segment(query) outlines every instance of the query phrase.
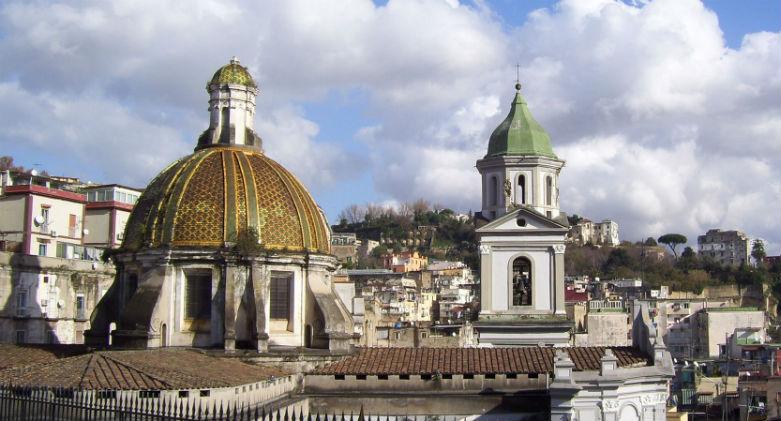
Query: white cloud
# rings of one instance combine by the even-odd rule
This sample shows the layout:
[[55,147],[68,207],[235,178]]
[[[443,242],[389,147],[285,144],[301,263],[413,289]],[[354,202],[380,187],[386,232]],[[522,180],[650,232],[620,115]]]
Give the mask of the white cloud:
[[337,145],[314,141],[319,131],[318,125],[302,116],[301,110],[291,107],[283,107],[278,109],[261,112],[255,127],[257,132],[262,134],[264,142],[264,149],[268,156],[278,161],[304,181],[305,185],[317,187],[331,187],[344,177],[355,175],[368,169],[355,154],[345,151]]
[[[331,188],[363,171],[371,171],[378,194],[373,200],[405,201],[422,196],[455,208],[476,208],[479,203],[479,180],[473,163],[484,154],[489,134],[506,114],[513,92],[514,64],[520,61],[524,94],[533,114],[551,134],[556,152],[568,161],[562,173],[562,202],[568,212],[619,220],[626,239],[683,230],[690,237],[711,227],[736,228],[771,241],[770,253],[781,252],[781,225],[771,216],[781,205],[781,44],[779,33],[748,33],[739,49],[726,48],[716,15],[696,0],[658,0],[638,5],[609,0],[563,0],[555,8],[535,10],[522,25],[503,32],[499,18],[481,1],[472,6],[455,2],[392,0],[380,8],[368,0],[342,2],[273,2],[196,0],[177,2],[96,0],[80,2],[9,1],[0,6],[0,87],[7,95],[0,106],[6,134],[0,134],[0,146],[20,140],[88,163],[106,143],[117,153],[101,153],[106,180],[147,180],[169,160],[192,149],[194,138],[206,125],[204,83],[218,66],[235,53],[247,64],[261,85],[257,126],[270,155],[289,167],[308,184]],[[321,122],[306,115],[302,106],[325,101],[329,92],[346,91],[366,93],[360,112],[369,127],[354,126],[354,139],[320,139]],[[349,153],[357,140],[371,152],[362,160]]]
[[0,83],[0,124],[5,128],[0,143],[15,143],[37,151],[41,157],[62,157],[90,170],[83,175],[100,178],[93,181],[107,181],[142,186],[161,169],[180,156],[188,143],[183,141],[179,132],[171,128],[148,122],[121,105],[94,94],[64,97],[45,93],[36,94],[24,90],[15,83]]

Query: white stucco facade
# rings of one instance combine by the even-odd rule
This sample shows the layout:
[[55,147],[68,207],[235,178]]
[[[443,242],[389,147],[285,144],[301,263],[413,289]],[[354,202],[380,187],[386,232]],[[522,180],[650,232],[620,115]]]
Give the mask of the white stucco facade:
[[[481,303],[480,322],[477,326],[480,342],[498,345],[566,345],[569,341],[569,323],[566,319],[566,312],[564,300],[564,259],[566,227],[528,208],[520,208],[497,219],[477,230],[480,243],[481,279]],[[529,286],[531,291],[523,292],[522,301],[518,302],[518,260],[529,266],[522,276],[526,279],[530,278]]]

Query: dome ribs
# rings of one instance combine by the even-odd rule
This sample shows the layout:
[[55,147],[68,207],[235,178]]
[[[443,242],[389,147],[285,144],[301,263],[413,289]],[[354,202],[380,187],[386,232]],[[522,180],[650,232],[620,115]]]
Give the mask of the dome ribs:
[[264,249],[276,251],[329,253],[327,221],[307,190],[296,177],[279,164],[260,153],[242,148],[221,145],[201,149],[169,166],[156,177],[141,196],[129,220],[126,237],[140,248],[176,247],[222,248],[237,235],[251,227],[256,228]]
[[[157,202],[152,206],[143,222],[148,231],[144,234],[145,240],[152,244],[159,244],[162,237],[162,230],[159,215],[164,215],[165,206],[170,197],[174,183],[186,166],[181,164],[182,160],[179,160],[161,174],[160,185],[157,185],[157,178],[150,185],[155,192],[149,200]],[[138,200],[136,207],[141,200],[141,199]]]
[[[184,182],[185,188],[180,192],[174,192],[179,198],[175,213],[175,219],[171,230],[172,242],[173,246],[222,246],[225,238],[224,226],[225,222],[225,194],[224,167],[219,150],[209,152],[207,156],[200,160],[195,170],[188,174],[182,174],[188,179]],[[224,177],[214,176],[221,173]]]
[[292,199],[294,204],[294,209],[298,218],[300,230],[302,237],[302,248],[306,249],[309,244],[311,244],[311,233],[310,233],[304,212],[304,207],[300,197],[291,184],[291,181],[286,175],[283,168],[277,163],[269,160],[268,163],[274,170],[274,171],[284,185],[289,195]]
[[175,221],[180,203],[183,197],[182,193],[193,175],[205,158],[211,155],[207,152],[202,154],[195,154],[185,163],[185,167],[177,176],[170,194],[170,198],[165,205],[164,217],[162,227],[162,234],[160,237],[160,244],[170,244],[174,238],[174,233]]
[[259,154],[248,156],[258,190],[258,218],[259,234],[263,245],[268,248],[280,248],[289,247],[300,251],[303,246],[303,238],[300,227],[296,220],[295,204],[283,181],[283,175],[272,165],[272,161]]
[[254,174],[247,157],[244,153],[236,153],[236,155],[243,178],[245,182],[245,190],[247,202],[247,227],[255,228],[259,234],[258,219],[258,213],[257,190],[256,188]]
[[224,187],[223,191],[224,195],[224,208],[225,212],[223,238],[226,241],[235,241],[237,237],[237,221],[238,217],[237,210],[237,200],[231,200],[231,198],[237,198],[236,171],[234,164],[232,151],[228,150],[221,151],[222,166],[224,175],[223,179]]

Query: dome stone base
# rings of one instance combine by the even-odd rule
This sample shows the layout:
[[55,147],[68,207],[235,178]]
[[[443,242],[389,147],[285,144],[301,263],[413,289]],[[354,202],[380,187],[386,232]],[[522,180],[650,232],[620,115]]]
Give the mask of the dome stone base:
[[331,273],[335,266],[335,258],[324,254],[276,253],[248,258],[209,250],[147,250],[140,253],[128,253],[117,256],[118,268],[117,280],[99,305],[93,320],[93,327],[87,335],[91,344],[133,348],[150,348],[172,346],[234,349],[243,348],[266,352],[269,346],[279,346],[328,349],[338,353],[349,352],[352,342],[352,317],[331,288]]

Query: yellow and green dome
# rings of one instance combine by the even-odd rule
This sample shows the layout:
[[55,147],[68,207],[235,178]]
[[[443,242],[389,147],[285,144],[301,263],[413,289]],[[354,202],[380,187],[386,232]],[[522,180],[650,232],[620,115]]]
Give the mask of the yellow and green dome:
[[257,88],[256,84],[246,67],[240,65],[239,60],[234,57],[230,62],[217,70],[209,83],[209,86],[216,84],[220,85],[225,84],[236,84]]
[[253,148],[229,146],[219,146],[199,150],[177,161],[161,172],[149,185],[137,202],[127,224],[123,247],[222,248],[226,242],[234,242],[239,234],[251,227],[255,228],[259,234],[261,245],[264,249],[330,253],[329,233],[326,220],[310,194],[294,176],[279,164]]

